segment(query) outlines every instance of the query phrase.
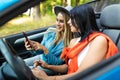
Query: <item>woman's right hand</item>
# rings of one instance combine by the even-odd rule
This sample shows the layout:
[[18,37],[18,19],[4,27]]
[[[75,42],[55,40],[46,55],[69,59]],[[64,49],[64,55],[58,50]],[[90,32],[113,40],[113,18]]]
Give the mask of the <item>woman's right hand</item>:
[[25,42],[24,40],[25,44],[25,46],[27,50],[36,50],[41,49],[41,44],[38,42],[30,40],[26,40],[25,38]]
[[25,48],[28,50],[33,50],[31,43],[31,40],[26,40],[25,38],[24,42],[25,44]]
[[38,50],[39,49],[45,51],[43,52],[47,54],[48,53],[48,49],[42,45],[38,42],[30,40],[26,41],[28,40],[25,40],[25,46],[27,50]]

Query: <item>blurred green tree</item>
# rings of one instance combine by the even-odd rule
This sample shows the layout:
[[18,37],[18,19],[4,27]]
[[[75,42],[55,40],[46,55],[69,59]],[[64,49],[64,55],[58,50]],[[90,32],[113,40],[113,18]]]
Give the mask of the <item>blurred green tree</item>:
[[40,4],[40,5],[35,6],[33,9],[32,15],[31,13],[33,19],[36,20],[40,19],[40,16],[43,15],[43,16],[48,15],[53,15],[54,14],[53,9],[55,5],[67,6],[70,5],[74,7],[87,2],[92,0],[46,0],[45,2],[41,3]]

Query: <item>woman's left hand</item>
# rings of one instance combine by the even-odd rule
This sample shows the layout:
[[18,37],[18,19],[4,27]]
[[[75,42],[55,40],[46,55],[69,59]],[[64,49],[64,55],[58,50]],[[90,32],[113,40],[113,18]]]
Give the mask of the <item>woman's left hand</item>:
[[35,68],[33,68],[32,71],[33,75],[40,80],[47,80],[48,78],[47,74],[43,71],[39,69]]

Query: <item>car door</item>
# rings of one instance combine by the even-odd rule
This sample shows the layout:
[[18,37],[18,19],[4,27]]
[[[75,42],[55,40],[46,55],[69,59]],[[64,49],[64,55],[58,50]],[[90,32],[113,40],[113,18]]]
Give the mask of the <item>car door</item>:
[[[26,11],[31,7],[36,5],[43,1],[46,1],[44,0],[6,0],[8,1],[4,0],[0,0],[0,27],[2,27],[2,25],[3,25],[8,21],[21,14]],[[23,58],[25,58],[30,56],[32,55],[28,54],[29,52],[25,49],[24,42],[24,37],[23,33],[16,33],[18,34],[9,35],[4,37],[0,37],[0,39],[4,40],[5,43],[8,44],[10,49],[15,52],[15,53]],[[45,27],[45,28],[34,30],[26,32],[26,33],[29,39],[30,38],[32,40],[34,40],[40,42],[41,42],[43,36],[43,32],[49,27]],[[2,55],[0,50],[0,65],[5,61],[4,57]]]

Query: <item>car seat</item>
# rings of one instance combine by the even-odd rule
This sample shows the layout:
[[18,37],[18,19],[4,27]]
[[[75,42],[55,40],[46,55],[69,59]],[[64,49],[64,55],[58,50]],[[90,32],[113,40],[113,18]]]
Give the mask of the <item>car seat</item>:
[[103,10],[100,17],[100,22],[102,26],[103,27],[104,27],[103,33],[107,34],[113,41],[118,47],[120,52],[120,4],[115,4],[110,6],[109,6],[103,9]]

